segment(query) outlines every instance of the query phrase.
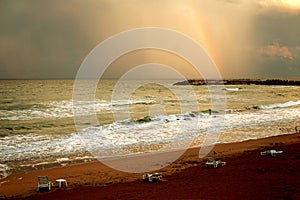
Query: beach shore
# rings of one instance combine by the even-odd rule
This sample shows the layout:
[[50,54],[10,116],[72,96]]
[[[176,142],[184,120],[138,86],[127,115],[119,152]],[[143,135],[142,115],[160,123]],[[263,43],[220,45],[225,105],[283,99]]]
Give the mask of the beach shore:
[[[192,148],[187,150],[179,159],[168,166],[158,171],[163,175],[163,181],[154,183],[145,182],[141,180],[142,174],[126,173],[112,169],[97,161],[41,170],[27,172],[11,175],[0,181],[0,198],[7,199],[21,198],[28,199],[146,199],[260,199],[300,199],[300,134],[287,134],[284,135],[254,140],[249,140],[241,142],[224,144],[217,144],[208,155],[226,162],[226,165],[215,169],[206,168],[205,165],[206,158],[199,159],[199,148]],[[50,192],[36,192],[37,186],[37,177],[41,175],[47,175],[49,179],[55,184]],[[276,157],[260,156],[260,152],[269,149],[283,150],[283,155]],[[55,180],[60,178],[66,179],[68,183],[67,188],[59,189]]]

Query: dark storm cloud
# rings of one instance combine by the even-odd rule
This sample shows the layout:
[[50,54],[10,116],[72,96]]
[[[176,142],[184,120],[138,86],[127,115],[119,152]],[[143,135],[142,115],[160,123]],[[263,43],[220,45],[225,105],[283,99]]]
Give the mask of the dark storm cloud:
[[257,53],[256,57],[253,57],[253,61],[256,62],[257,70],[258,71],[266,76],[273,77],[292,77],[296,78],[299,77],[300,71],[300,55],[297,49],[300,45],[300,25],[300,16],[294,12],[280,12],[276,10],[261,13],[255,17],[254,22],[254,26],[253,31],[251,34],[252,38],[251,39],[256,47]]
[[[300,13],[298,7],[292,7],[283,1],[269,0],[258,0],[254,1],[240,0],[213,0],[209,1],[195,0],[188,1],[170,0],[151,1],[147,0],[59,0],[0,0],[0,78],[74,78],[81,63],[90,51],[103,40],[119,32],[135,28],[154,26],[172,29],[185,34],[199,42],[207,45],[219,62],[222,75],[229,77],[279,77],[283,74],[287,76],[295,76],[300,74]],[[124,63],[119,63],[110,73],[113,77]],[[146,62],[157,62],[157,60],[148,59],[146,54],[139,64]],[[130,61],[126,60],[126,65],[131,66],[133,57]],[[160,59],[168,61],[168,56]],[[203,38],[203,34],[208,36]]]
[[[93,20],[93,15],[85,15],[86,13],[96,11],[92,1],[87,1],[84,5],[82,1],[33,1],[35,0],[19,1],[10,0],[6,1],[1,1],[0,12],[0,70],[0,78],[69,78],[73,78],[81,62],[91,49],[92,49],[96,42],[91,40],[86,29],[92,29],[90,25]],[[96,8],[99,13],[105,8]]]

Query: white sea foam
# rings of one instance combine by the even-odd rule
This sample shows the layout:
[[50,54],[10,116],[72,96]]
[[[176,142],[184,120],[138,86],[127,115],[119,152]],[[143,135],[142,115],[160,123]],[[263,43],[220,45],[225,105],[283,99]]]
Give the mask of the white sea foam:
[[[86,128],[81,134],[81,136],[90,149],[96,148],[100,149],[123,148],[134,146],[143,146],[162,143],[167,143],[196,137],[205,134],[216,131],[213,123],[212,125],[213,116],[205,115],[202,114],[195,116],[187,114],[185,115],[179,115],[159,116],[153,117],[151,121],[140,124],[130,121],[116,122],[107,126]],[[247,127],[288,122],[300,119],[300,109],[277,109],[275,110],[260,110],[256,112],[227,114],[224,119],[224,124],[220,125],[222,129],[227,129]],[[195,124],[199,125],[194,130]]]
[[0,179],[2,179],[6,177],[11,174],[11,169],[8,165],[4,164],[0,164]]
[[296,101],[291,101],[283,103],[279,103],[275,104],[265,105],[259,106],[259,108],[264,109],[268,109],[279,108],[283,108],[295,106],[300,105],[300,100]]
[[[193,138],[216,131],[215,126],[212,122],[215,119],[213,115],[198,113],[188,113],[180,115],[160,115],[151,117],[151,120],[143,123],[131,120],[118,121],[108,125],[85,128],[81,133],[64,135],[40,135],[36,134],[16,135],[8,136],[0,138],[0,162],[3,162],[28,159],[77,153],[95,149],[100,150],[104,150],[143,146],[164,143],[168,143]],[[300,119],[300,109],[296,108],[273,109],[259,110],[252,112],[246,112],[226,114],[224,118],[224,122],[221,126],[220,129],[228,129],[281,123],[294,121]]]
[[225,88],[226,91],[239,91],[239,88]]
[[19,160],[24,160],[34,158],[38,158],[50,156],[61,155],[80,152],[84,152],[85,149],[80,140],[76,134],[64,135],[45,135],[29,134],[24,135],[18,135],[8,136],[0,138],[0,162],[14,161]]
[[70,159],[65,157],[63,158],[57,158],[56,161],[60,162],[69,161]]

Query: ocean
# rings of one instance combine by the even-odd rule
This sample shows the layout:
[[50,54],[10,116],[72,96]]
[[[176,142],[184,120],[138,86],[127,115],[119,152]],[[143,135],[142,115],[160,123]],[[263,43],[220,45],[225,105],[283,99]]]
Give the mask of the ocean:
[[[8,174],[95,160],[95,151],[102,152],[96,156],[106,157],[121,156],[117,152],[126,149],[126,154],[144,154],[157,151],[168,144],[178,143],[189,140],[188,146],[175,145],[168,146],[167,150],[190,147],[201,146],[207,135],[218,132],[217,136],[212,145],[216,143],[226,143],[267,137],[295,132],[295,126],[300,126],[300,91],[299,86],[231,85],[216,87],[217,93],[206,86],[173,85],[180,80],[125,80],[121,81],[111,80],[101,80],[97,85],[93,99],[82,98],[74,100],[74,80],[0,80],[0,178],[5,178]],[[224,111],[216,110],[212,98],[221,99]],[[81,123],[80,120],[90,116],[96,116],[96,123]],[[77,118],[74,122],[74,112]]]

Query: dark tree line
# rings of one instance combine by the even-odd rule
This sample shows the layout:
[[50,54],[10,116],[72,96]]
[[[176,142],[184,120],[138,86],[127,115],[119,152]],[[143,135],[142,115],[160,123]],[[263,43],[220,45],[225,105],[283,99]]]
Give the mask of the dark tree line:
[[212,79],[208,80],[199,80],[191,79],[189,80],[175,83],[174,85],[201,85],[214,84],[233,85],[252,85],[250,84],[259,85],[285,85],[296,86],[300,86],[300,81],[293,80],[273,79],[262,80],[258,79],[236,79],[220,80],[216,80]]

